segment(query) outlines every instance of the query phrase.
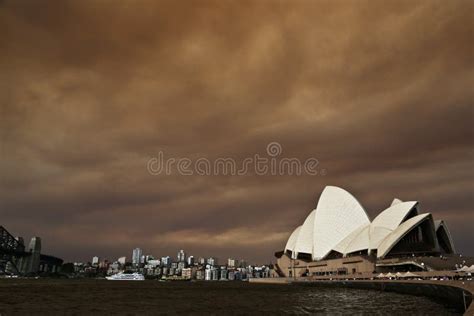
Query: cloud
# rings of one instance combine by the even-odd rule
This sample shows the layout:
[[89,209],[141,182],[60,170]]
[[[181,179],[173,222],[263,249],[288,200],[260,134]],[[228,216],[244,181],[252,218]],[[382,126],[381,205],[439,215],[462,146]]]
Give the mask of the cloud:
[[[472,3],[468,1],[392,2],[375,3],[318,1],[275,2],[271,7],[257,1],[230,2],[206,1],[179,3],[171,1],[127,1],[119,3],[87,1],[0,2],[0,121],[1,150],[0,213],[3,224],[14,234],[43,236],[45,250],[70,260],[87,259],[93,255],[117,257],[138,245],[157,255],[170,254],[183,244],[196,255],[245,256],[252,261],[266,262],[284,245],[284,240],[315,206],[324,185],[338,185],[354,193],[373,217],[386,207],[394,197],[420,200],[421,208],[447,220],[462,253],[474,254],[464,222],[472,221],[473,117]],[[167,157],[209,158],[230,157],[239,161],[265,151],[267,143],[277,141],[284,147],[281,157],[316,158],[328,172],[326,176],[240,176],[151,176],[146,169],[147,160],[162,150]]]

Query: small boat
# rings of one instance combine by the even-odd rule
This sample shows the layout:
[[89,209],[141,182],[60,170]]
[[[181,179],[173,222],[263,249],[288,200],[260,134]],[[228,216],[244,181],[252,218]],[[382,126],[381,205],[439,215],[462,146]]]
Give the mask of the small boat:
[[136,272],[134,273],[125,273],[121,272],[114,275],[106,277],[107,280],[113,280],[132,281],[141,281],[145,280],[144,276],[141,274]]

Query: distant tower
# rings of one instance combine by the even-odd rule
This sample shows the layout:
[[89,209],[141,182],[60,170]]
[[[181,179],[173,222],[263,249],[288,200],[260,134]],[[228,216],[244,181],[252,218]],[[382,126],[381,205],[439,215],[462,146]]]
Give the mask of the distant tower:
[[236,260],[232,258],[228,258],[228,262],[227,264],[229,268],[234,268],[238,266],[238,264],[237,260]]
[[98,266],[99,264],[99,258],[98,256],[94,256],[92,259],[92,266]]
[[177,255],[177,261],[180,262],[185,262],[186,260],[186,256],[184,250],[180,250]]
[[218,265],[217,264],[217,259],[212,257],[211,257],[207,259],[207,264],[211,265],[212,266]]
[[132,254],[132,262],[134,265],[138,265],[140,263],[142,255],[142,249],[138,248],[134,248]]
[[[24,272],[25,269],[26,259],[25,257],[19,257],[21,258],[17,258],[15,262],[17,270],[17,271],[22,272]],[[19,236],[15,238],[21,245],[21,250],[24,250],[24,238],[20,236]]]
[[194,265],[194,256],[190,256],[187,258],[187,262],[188,266],[190,266]]
[[28,250],[30,254],[27,258],[24,267],[24,273],[38,273],[39,269],[40,262],[41,246],[41,238],[39,237],[33,237],[30,242]]
[[168,267],[171,263],[171,258],[168,256],[164,257],[162,257],[161,260],[161,265],[164,267]]

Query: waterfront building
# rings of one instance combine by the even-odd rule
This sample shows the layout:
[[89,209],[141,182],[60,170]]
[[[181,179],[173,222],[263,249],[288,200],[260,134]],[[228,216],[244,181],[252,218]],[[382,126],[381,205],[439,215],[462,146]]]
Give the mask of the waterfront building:
[[235,271],[234,272],[234,280],[241,280],[243,279],[243,275],[241,271],[237,270]]
[[197,269],[196,274],[196,280],[204,280],[205,278],[205,270],[201,269]]
[[215,281],[219,280],[219,270],[213,267],[211,268],[212,280]]
[[161,258],[161,262],[162,266],[164,266],[169,267],[171,264],[171,260],[170,256],[166,256]]
[[161,275],[162,275],[162,267],[161,269],[158,265],[156,268],[155,266],[154,273],[156,276]]
[[227,280],[227,269],[226,269],[223,267],[221,267],[220,272],[220,280]]
[[186,263],[184,262],[181,262],[177,263],[177,269],[178,271],[182,271],[186,266]]
[[205,280],[208,281],[212,280],[212,273],[211,268],[206,268],[205,271]]
[[182,268],[181,274],[184,279],[191,279],[192,277],[192,269],[190,268],[184,268],[183,270]]
[[211,257],[207,259],[207,264],[211,265],[212,266],[218,265],[217,264],[217,259],[212,257]]
[[119,272],[120,272],[121,265],[118,261],[109,265],[108,269],[107,270],[107,274],[110,275],[115,274]]
[[23,271],[21,272],[28,274],[34,274],[39,272],[41,255],[41,238],[39,237],[32,237],[29,244],[28,250],[30,254],[29,256],[25,258],[25,260],[24,264],[22,264]]
[[187,258],[187,262],[188,266],[190,266],[194,265],[194,258],[192,255]]
[[180,262],[185,262],[186,260],[186,255],[184,251],[185,250],[179,250],[177,256],[177,261]]
[[228,258],[227,266],[230,268],[235,268],[237,265],[238,264],[237,260],[230,258]]
[[136,266],[140,264],[142,255],[142,249],[138,248],[134,248],[132,252],[132,264]]
[[91,262],[92,266],[98,266],[99,264],[99,257],[97,256],[95,256],[93,257]]
[[[413,263],[413,258],[419,256],[438,256],[442,254],[453,254],[455,250],[452,238],[446,223],[442,221],[434,221],[431,213],[420,213],[418,201],[410,201],[404,202],[398,199],[394,199],[390,206],[371,221],[365,210],[357,200],[348,192],[340,188],[328,185],[323,191],[318,202],[316,209],[310,213],[301,226],[297,227],[290,236],[283,251],[276,253],[277,260],[276,269],[281,276],[329,275],[334,274],[354,274],[370,272],[391,268],[408,269],[424,269],[418,265]],[[401,259],[409,257],[412,259]]]

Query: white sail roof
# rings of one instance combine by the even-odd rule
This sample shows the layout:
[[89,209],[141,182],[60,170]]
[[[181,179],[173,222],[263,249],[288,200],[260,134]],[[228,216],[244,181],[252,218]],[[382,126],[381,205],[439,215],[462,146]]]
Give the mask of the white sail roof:
[[403,202],[397,203],[391,206],[379,214],[372,222],[372,227],[383,227],[392,230],[396,228],[402,222],[412,209],[416,206],[418,202],[414,201],[409,201],[407,202]]
[[378,248],[377,257],[384,257],[403,237],[415,227],[425,220],[432,217],[430,213],[424,213],[426,214],[421,214],[411,218],[404,222],[381,242],[380,246]]
[[303,253],[312,254],[313,250],[313,234],[315,218],[316,214],[316,210],[313,210],[302,225],[297,237],[295,245],[295,251],[296,255],[299,253]]
[[402,203],[402,201],[400,199],[396,198],[394,198],[390,206],[393,206],[397,204]]
[[363,224],[359,228],[355,230],[340,242],[334,249],[336,251],[345,255],[353,252],[368,249],[369,241],[369,234],[370,224]]
[[407,202],[402,202],[394,204],[382,212],[372,221],[370,229],[370,238],[369,249],[377,249],[382,241],[392,232],[403,222],[410,212],[419,202],[413,201]]
[[[296,241],[298,237],[301,226],[300,226],[296,228],[290,236],[285,247],[285,251],[288,250],[292,251],[292,253],[294,253],[296,242]],[[293,256],[295,257],[294,254]]]
[[448,238],[449,246],[450,246],[453,253],[457,253],[456,252],[451,234],[447,225],[443,220],[437,220],[434,222],[435,226],[435,230],[437,233],[439,229],[445,230],[444,231],[445,233]]
[[377,216],[370,225],[365,225],[350,234],[339,244],[333,249],[345,255],[350,253],[368,249],[373,250],[377,249],[381,242],[399,226],[401,222],[403,222],[411,211],[419,203],[415,201],[405,202],[401,202],[399,199],[397,203],[392,203],[392,205]]
[[348,235],[361,226],[369,224],[370,222],[365,211],[358,201],[348,192],[340,188],[332,186],[327,186],[323,191],[318,202],[317,208],[311,212],[303,224],[296,239],[295,252],[311,254],[314,260],[322,259]]
[[[414,201],[403,202],[398,199],[394,199],[390,207],[383,211],[371,222],[362,206],[351,194],[340,188],[332,186],[326,186],[319,199],[316,209],[311,212],[305,220],[303,224],[295,229],[288,240],[284,250],[292,251],[292,257],[295,258],[302,253],[311,255],[313,260],[320,260],[325,258],[332,250],[345,255],[364,250],[370,251],[377,250],[377,257],[384,257],[409,231],[429,217],[432,222],[432,218],[430,213],[417,215],[417,208],[418,202]],[[449,238],[449,242],[452,246],[452,240],[444,221],[436,222],[436,229],[444,229]],[[433,232],[436,231],[433,223]]]

